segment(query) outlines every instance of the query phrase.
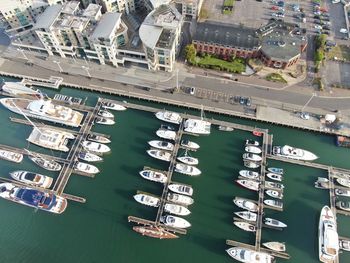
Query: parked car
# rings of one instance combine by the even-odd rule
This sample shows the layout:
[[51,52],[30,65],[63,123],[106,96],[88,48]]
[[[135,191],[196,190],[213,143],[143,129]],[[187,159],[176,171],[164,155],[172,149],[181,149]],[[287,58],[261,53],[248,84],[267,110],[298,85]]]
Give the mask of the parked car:
[[330,27],[325,25],[321,28],[324,30],[330,30]]
[[329,35],[331,33],[329,31],[323,30],[322,29],[322,34]]
[[315,25],[314,28],[317,29],[321,30],[322,28],[323,27],[319,25]]
[[278,1],[277,5],[281,7],[284,7],[285,6],[285,2],[283,1]]
[[340,34],[341,33],[347,34],[348,32],[348,30],[344,28],[341,28],[340,30]]
[[277,6],[272,6],[271,9],[274,10],[278,10],[280,8]]

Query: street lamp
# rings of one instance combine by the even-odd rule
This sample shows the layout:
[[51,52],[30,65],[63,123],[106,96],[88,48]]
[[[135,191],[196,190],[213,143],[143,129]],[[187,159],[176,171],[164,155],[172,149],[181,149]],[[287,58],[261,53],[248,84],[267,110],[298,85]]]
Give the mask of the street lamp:
[[27,56],[25,54],[23,49],[19,48],[16,48],[18,49],[16,50],[21,52],[23,57],[25,58],[23,59],[29,60]]
[[62,73],[63,71],[62,67],[60,65],[60,61],[55,61],[54,59],[53,63],[57,64],[58,68],[59,68],[59,72]]
[[315,96],[317,96],[317,93],[314,92],[310,98],[305,104],[302,108],[301,111],[302,116],[304,114],[304,110]]
[[84,66],[80,66],[85,70],[86,70],[88,77],[91,78],[91,75],[89,71],[89,67]]

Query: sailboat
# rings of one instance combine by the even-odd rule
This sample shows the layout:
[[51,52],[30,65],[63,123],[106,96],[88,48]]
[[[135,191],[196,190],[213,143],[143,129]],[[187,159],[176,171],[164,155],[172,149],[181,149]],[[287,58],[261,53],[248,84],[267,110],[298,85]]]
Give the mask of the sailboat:
[[200,120],[196,119],[187,119],[184,124],[184,131],[191,133],[205,135],[209,135],[210,133],[211,127],[211,123],[207,121],[203,120],[203,114],[204,112],[203,107],[202,105],[201,112],[201,118]]

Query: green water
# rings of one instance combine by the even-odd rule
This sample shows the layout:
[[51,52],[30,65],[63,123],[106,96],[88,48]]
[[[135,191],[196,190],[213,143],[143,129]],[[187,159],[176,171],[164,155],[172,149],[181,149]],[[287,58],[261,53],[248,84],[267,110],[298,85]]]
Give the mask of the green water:
[[[24,263],[39,262],[73,262],[96,263],[105,262],[158,263],[165,261],[169,263],[218,262],[233,262],[226,252],[225,239],[231,239],[254,244],[254,235],[237,229],[232,223],[233,212],[240,210],[231,202],[234,196],[256,199],[256,194],[243,189],[233,184],[239,170],[243,169],[242,156],[244,140],[254,136],[244,131],[221,132],[213,127],[211,135],[207,137],[190,137],[202,146],[200,150],[192,155],[199,158],[202,175],[196,179],[174,173],[173,181],[182,182],[193,185],[195,203],[190,209],[192,213],[187,218],[192,224],[187,235],[175,240],[157,240],[141,236],[132,230],[132,224],[127,223],[127,217],[131,215],[154,220],[157,209],[143,206],[134,201],[132,196],[139,190],[161,195],[162,185],[145,180],[137,174],[145,165],[166,170],[166,163],[152,159],[144,152],[148,149],[147,141],[156,138],[155,132],[161,123],[150,113],[133,110],[116,113],[117,124],[111,127],[96,126],[93,130],[112,135],[112,153],[105,156],[103,162],[97,165],[101,171],[94,179],[72,175],[65,192],[87,198],[86,204],[71,202],[63,215],[55,215],[23,206],[1,199],[0,204],[0,262]],[[328,204],[329,192],[313,188],[313,184],[318,176],[326,175],[324,171],[271,161],[270,166],[279,166],[285,169],[285,184],[284,213],[266,209],[266,215],[280,220],[288,224],[288,228],[283,231],[263,229],[263,240],[285,241],[293,263],[318,263],[317,242],[317,229],[319,213],[323,205]],[[275,144],[290,144],[308,149],[320,156],[319,162],[345,168],[350,168],[348,149],[335,147],[332,137],[225,117],[215,116],[227,120],[268,128],[274,135]],[[31,130],[28,126],[11,123],[7,117],[14,115],[1,107],[0,112],[1,132],[0,143],[20,147],[28,147],[26,140]],[[57,177],[56,173],[48,173],[33,164],[25,157],[23,162],[19,165],[0,160],[0,165],[3,177],[8,177],[8,172],[17,169],[21,169],[44,173]],[[349,218],[338,216],[339,235],[350,237]],[[62,89],[61,93],[82,97],[89,97],[88,103],[96,102],[96,96],[90,93],[67,89]],[[344,252],[340,258],[340,262],[350,262],[350,253]],[[30,145],[29,149],[51,154],[49,151]],[[165,106],[151,104],[161,108]]]

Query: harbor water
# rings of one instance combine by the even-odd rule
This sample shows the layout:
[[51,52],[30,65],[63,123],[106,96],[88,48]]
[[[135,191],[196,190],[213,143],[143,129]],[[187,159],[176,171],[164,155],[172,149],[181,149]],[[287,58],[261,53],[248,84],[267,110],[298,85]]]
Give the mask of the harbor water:
[[[134,201],[133,196],[138,190],[161,195],[162,185],[143,179],[138,173],[145,166],[161,169],[167,169],[167,163],[153,159],[147,155],[148,141],[156,138],[155,132],[162,123],[151,113],[128,109],[124,112],[114,112],[116,116],[116,126],[96,126],[92,130],[111,135],[111,153],[104,156],[104,161],[96,165],[102,171],[94,178],[72,175],[64,192],[82,197],[88,201],[84,204],[69,201],[67,209],[61,216],[37,210],[0,199],[0,262],[9,263],[58,263],[67,262],[100,263],[104,262],[133,263],[152,263],[234,262],[225,252],[228,247],[225,243],[226,239],[254,244],[256,237],[233,226],[233,213],[240,210],[231,202],[236,195],[257,200],[257,194],[241,188],[234,183],[239,171],[244,168],[242,160],[245,139],[257,139],[252,134],[243,131],[223,132],[214,127],[210,136],[185,136],[200,144],[201,148],[191,155],[199,159],[199,168],[202,172],[201,176],[194,178],[174,173],[173,181],[182,182],[193,186],[195,203],[190,207],[191,213],[186,219],[193,224],[186,235],[174,240],[158,240],[142,236],[132,230],[132,224],[126,220],[129,215],[154,220],[157,212],[156,208],[146,207]],[[278,212],[266,209],[264,214],[288,224],[288,228],[282,231],[263,229],[262,240],[286,242],[287,251],[291,256],[290,263],[318,263],[318,221],[321,208],[329,203],[329,192],[312,187],[318,176],[327,176],[326,171],[268,160],[269,166],[283,167],[285,171],[284,212]],[[343,168],[350,168],[349,149],[335,147],[333,137],[255,122],[208,114],[207,116],[269,129],[274,135],[274,145],[291,145],[307,149],[315,153],[320,157],[317,162]],[[31,130],[29,126],[12,123],[8,116],[18,116],[1,107],[0,111],[1,131],[0,144],[30,149],[38,152],[59,156],[59,152],[53,152],[28,144],[26,140]],[[0,160],[1,176],[9,179],[9,172],[16,170],[27,170],[57,177],[57,173],[45,171],[32,163],[27,157],[20,165]],[[93,105],[101,94],[96,94],[63,88],[60,93],[83,98],[88,97],[87,103]],[[350,218],[338,214],[338,227],[340,236],[350,237]],[[150,104],[155,107],[191,112],[189,110],[156,104]],[[340,255],[340,262],[350,262],[350,252],[345,252]],[[126,98],[113,97],[119,101]],[[51,96],[55,91],[47,91]],[[285,262],[279,258],[276,262]]]

